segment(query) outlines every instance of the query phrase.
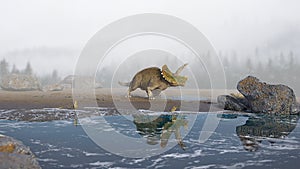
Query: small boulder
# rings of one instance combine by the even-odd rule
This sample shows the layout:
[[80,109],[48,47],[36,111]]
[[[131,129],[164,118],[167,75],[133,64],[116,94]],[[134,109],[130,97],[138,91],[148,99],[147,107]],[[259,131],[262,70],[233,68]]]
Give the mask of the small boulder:
[[6,136],[0,134],[0,158],[2,162],[0,162],[0,168],[23,168],[38,169],[42,168],[39,165],[37,160],[33,153],[30,151],[29,147],[25,146],[22,142],[14,139],[10,137]]
[[218,96],[217,100],[218,104],[226,110],[242,111],[246,111],[248,108],[247,106],[243,104],[241,100],[233,96],[225,95],[221,95],[219,96]]

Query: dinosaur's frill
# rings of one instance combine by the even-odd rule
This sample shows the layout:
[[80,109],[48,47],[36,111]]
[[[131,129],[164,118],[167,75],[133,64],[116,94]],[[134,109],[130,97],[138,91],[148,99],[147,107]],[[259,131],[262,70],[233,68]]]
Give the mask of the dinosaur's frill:
[[180,76],[175,74],[171,72],[167,66],[168,65],[163,65],[161,72],[162,75],[165,80],[169,82],[171,86],[184,86],[187,80],[187,77],[183,76]]

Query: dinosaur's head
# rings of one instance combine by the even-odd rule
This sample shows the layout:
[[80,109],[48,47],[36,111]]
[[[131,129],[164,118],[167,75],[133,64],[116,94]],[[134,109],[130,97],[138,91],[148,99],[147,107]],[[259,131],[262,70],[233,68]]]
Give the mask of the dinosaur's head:
[[165,80],[170,83],[171,86],[184,86],[188,78],[184,76],[180,76],[179,73],[183,70],[186,65],[187,67],[187,64],[182,65],[184,66],[179,67],[177,71],[174,73],[171,72],[167,66],[168,65],[163,65],[161,72],[162,75]]

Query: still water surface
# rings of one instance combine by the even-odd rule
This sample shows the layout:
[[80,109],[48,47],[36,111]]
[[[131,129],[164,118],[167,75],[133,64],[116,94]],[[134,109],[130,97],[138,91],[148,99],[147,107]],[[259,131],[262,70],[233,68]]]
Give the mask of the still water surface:
[[[203,143],[199,142],[199,134],[208,116],[208,113],[194,114],[186,114],[182,115],[166,113],[151,115],[104,116],[105,120],[110,123],[112,128],[122,134],[134,138],[143,138],[145,147],[153,147],[153,149],[162,149],[167,148],[167,145],[176,145],[161,154],[149,157],[137,158],[129,158],[116,155],[105,150],[93,142],[86,133],[81,125],[74,125],[74,121],[70,120],[65,120],[45,122],[30,122],[6,120],[0,120],[0,133],[10,136],[22,141],[26,145],[30,147],[32,151],[37,157],[42,168],[157,168],[270,168],[298,168],[300,165],[300,128],[298,116],[272,116],[266,115],[236,114],[226,113],[215,113],[216,117],[220,120],[216,129],[208,139]],[[132,151],[142,151],[144,150],[132,148]],[[143,120],[152,118],[151,122],[146,122]],[[192,125],[189,119],[195,119]],[[123,144],[122,139],[118,143]],[[97,117],[93,120],[97,121]]]

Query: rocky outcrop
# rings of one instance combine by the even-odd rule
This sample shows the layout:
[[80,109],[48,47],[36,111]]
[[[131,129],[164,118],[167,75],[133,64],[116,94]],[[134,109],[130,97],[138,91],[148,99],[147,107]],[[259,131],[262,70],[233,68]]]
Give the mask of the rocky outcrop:
[[73,88],[73,87],[86,89],[90,89],[95,88],[95,89],[104,87],[100,84],[101,83],[96,82],[94,77],[88,76],[72,75],[68,75],[70,76],[67,76],[58,84],[65,88]]
[[35,169],[39,169],[41,168],[38,163],[37,160],[34,155],[27,146],[23,145],[23,143],[10,137],[6,136],[0,134],[0,168],[14,168]]
[[41,86],[39,80],[35,77],[31,75],[19,74],[11,74],[6,76],[1,79],[1,83],[0,85],[3,90],[16,91],[28,91],[37,90],[41,90]]
[[238,91],[242,94],[242,97],[231,96],[223,95],[218,97],[218,101],[219,105],[228,110],[241,111],[247,111],[257,113],[285,114],[298,114],[300,110],[298,105],[296,101],[295,95],[292,89],[287,86],[283,85],[274,85],[261,82],[257,78],[252,76],[249,76],[239,82],[237,86]]
[[64,86],[60,84],[51,84],[53,85],[48,85],[43,87],[43,91],[62,91],[64,88]]

